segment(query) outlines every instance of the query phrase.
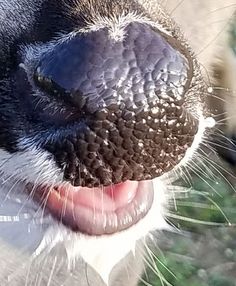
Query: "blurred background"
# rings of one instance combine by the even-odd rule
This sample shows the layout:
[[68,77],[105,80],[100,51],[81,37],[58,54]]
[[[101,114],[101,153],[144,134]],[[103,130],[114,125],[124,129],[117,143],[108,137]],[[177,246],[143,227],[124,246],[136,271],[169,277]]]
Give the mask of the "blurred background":
[[[148,268],[140,285],[147,285],[160,286],[164,285],[183,286],[232,286],[236,285],[236,171],[218,156],[210,147],[207,153],[203,151],[202,163],[193,162],[191,167],[186,170],[185,174],[181,180],[177,181],[173,187],[173,195],[170,204],[171,209],[167,215],[167,220],[172,226],[172,232],[164,232],[154,237],[158,237],[158,241],[150,249],[147,261]],[[234,144],[229,145],[222,141],[219,145],[224,149],[235,152]]]

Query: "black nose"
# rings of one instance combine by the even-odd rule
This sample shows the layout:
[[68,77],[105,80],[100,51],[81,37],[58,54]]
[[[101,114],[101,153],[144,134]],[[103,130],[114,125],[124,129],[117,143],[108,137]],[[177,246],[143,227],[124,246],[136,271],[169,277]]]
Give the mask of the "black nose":
[[116,41],[106,28],[85,34],[78,34],[57,44],[42,57],[35,71],[34,79],[36,83],[44,93],[73,107],[79,115],[79,119],[60,134],[57,139],[47,143],[44,147],[54,155],[58,163],[65,171],[65,178],[77,185],[95,186],[100,184],[107,185],[127,180],[141,180],[154,178],[173,168],[183,157],[187,149],[191,144],[197,131],[198,121],[184,108],[185,96],[191,80],[191,73],[189,59],[178,48],[178,42],[164,35],[147,25],[136,23],[131,23],[126,27],[123,41]]
[[188,62],[186,58],[178,52],[160,35],[154,31],[148,26],[133,23],[128,26],[124,41],[115,42],[111,37],[106,29],[101,30],[85,35],[78,35],[73,38],[56,45],[54,49],[42,58],[35,72],[35,80],[37,84],[48,92],[52,92],[75,105],[92,113],[103,108],[108,108],[112,105],[119,107],[121,103],[124,103],[126,109],[137,110],[138,107],[148,106],[159,99],[158,95],[169,92],[175,101],[178,96],[180,96],[179,100],[183,100],[182,96],[188,82]]

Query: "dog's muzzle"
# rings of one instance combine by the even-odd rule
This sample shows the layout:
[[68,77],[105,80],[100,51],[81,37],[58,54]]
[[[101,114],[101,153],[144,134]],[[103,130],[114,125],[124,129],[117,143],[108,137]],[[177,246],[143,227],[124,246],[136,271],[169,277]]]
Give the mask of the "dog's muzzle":
[[58,165],[64,172],[65,179],[75,186],[95,187],[100,185],[107,186],[131,180],[138,181],[152,179],[170,170],[179,163],[192,143],[198,128],[198,121],[188,110],[185,106],[187,92],[191,83],[192,75],[192,63],[187,50],[176,40],[145,24],[131,23],[125,28],[124,40],[115,40],[111,32],[106,28],[84,34],[79,33],[56,44],[53,48],[42,55],[34,73],[34,81],[40,90],[64,106],[63,111],[48,114],[47,107],[37,113],[40,118],[46,116],[48,124],[56,130],[53,135],[48,137],[43,148],[53,154]]
[[[154,185],[152,180],[171,170],[180,163],[187,151],[199,136],[194,136],[201,131],[198,118],[201,114],[201,108],[195,106],[205,89],[197,64],[185,44],[150,25],[136,22],[131,22],[122,31],[106,27],[91,31],[78,32],[40,47],[40,53],[30,54],[30,60],[26,57],[26,65],[28,69],[19,69],[16,94],[21,98],[21,102],[29,128],[25,132],[28,138],[32,138],[32,142],[44,150],[51,161],[57,164],[57,170],[65,177],[55,182],[28,182],[27,188],[31,195],[58,220],[75,231],[83,232],[92,235],[110,234],[124,230],[135,224],[147,214],[158,196],[153,189]],[[20,80],[19,76],[25,76],[26,80]]]

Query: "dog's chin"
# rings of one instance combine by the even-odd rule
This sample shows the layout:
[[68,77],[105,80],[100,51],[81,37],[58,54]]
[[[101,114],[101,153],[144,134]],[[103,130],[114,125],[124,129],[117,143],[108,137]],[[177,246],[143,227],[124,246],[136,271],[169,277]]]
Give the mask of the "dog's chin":
[[54,223],[47,231],[40,245],[36,251],[37,255],[49,248],[50,249],[56,245],[61,244],[65,247],[67,253],[69,264],[80,257],[96,270],[105,282],[108,283],[110,273],[114,266],[133,250],[134,256],[136,251],[136,242],[146,236],[150,231],[160,227],[162,229],[167,227],[163,213],[163,208],[165,200],[163,190],[167,188],[159,178],[151,181],[129,181],[116,185],[100,188],[74,187],[68,183],[64,184],[60,184],[55,187],[39,187],[34,190],[37,195],[36,201],[45,202],[45,206],[53,217]]
[[[10,187],[12,181],[7,181],[2,186],[0,197],[4,203],[0,210],[1,219],[5,218],[5,223],[0,223],[0,237],[10,245],[18,249],[28,256],[30,262],[33,259],[40,260],[40,257],[45,257],[53,255],[54,251],[58,252],[58,249],[65,249],[67,256],[68,265],[72,267],[80,261],[84,261],[99,273],[103,280],[107,283],[114,267],[125,257],[133,251],[134,255],[137,249],[140,254],[139,244],[135,243],[147,237],[145,236],[153,230],[167,228],[167,224],[164,218],[164,206],[166,202],[166,184],[162,179],[158,178],[148,182],[143,182],[131,184],[132,187],[139,186],[132,191],[137,194],[130,198],[131,202],[137,200],[136,195],[143,190],[143,193],[153,193],[153,199],[150,208],[144,216],[137,222],[122,231],[117,229],[113,234],[99,235],[89,235],[84,232],[77,231],[73,231],[70,226],[61,223],[60,219],[56,218],[42,206],[32,201],[25,190],[25,184],[21,182]],[[119,203],[123,204],[125,202],[120,199]],[[27,240],[27,249],[24,245]],[[131,182],[127,182],[127,188]],[[143,189],[140,186],[144,185]]]
[[[106,283],[108,283],[110,273],[114,266],[133,250],[134,256],[137,250],[136,242],[145,239],[146,235],[152,230],[169,228],[164,218],[164,206],[166,202],[165,194],[167,186],[163,180],[158,178],[151,181],[138,182],[127,182],[122,185],[113,186],[115,188],[129,190],[133,192],[133,196],[127,197],[122,202],[121,196],[117,202],[115,196],[113,201],[119,205],[118,210],[123,209],[121,213],[126,215],[123,226],[118,224],[117,221],[112,233],[100,235],[93,234],[99,230],[104,232],[111,227],[104,228],[100,226],[96,228],[92,220],[94,212],[90,210],[93,215],[87,217],[87,223],[91,223],[90,233],[88,234],[83,231],[79,231],[78,227],[84,224],[74,218],[77,224],[77,231],[71,230],[71,223],[61,223],[58,218],[53,218],[54,222],[47,230],[41,243],[34,254],[38,255],[46,249],[49,251],[56,245],[63,245],[67,253],[69,263],[73,263],[77,259],[81,258],[97,271]],[[51,208],[50,213],[52,213],[52,209],[57,209],[59,203],[58,200],[63,200],[63,190],[60,197],[58,193],[60,188],[53,190],[51,194],[53,196],[52,201],[48,204],[48,208]],[[87,208],[92,207],[85,198],[82,203],[78,196],[78,204],[75,208],[87,204]],[[129,210],[137,207],[135,215],[130,215]],[[70,216],[69,205],[67,212],[64,207],[64,216]],[[99,225],[97,220],[101,219],[102,213],[101,214],[98,206],[99,216],[94,218]],[[125,201],[129,201],[128,205],[121,206]],[[107,216],[106,211],[102,210],[105,218]],[[104,190],[109,194],[109,186]],[[109,204],[110,209],[114,209],[114,205]],[[141,198],[148,201],[141,202]],[[85,188],[79,191],[87,191]],[[94,199],[100,200],[100,196]],[[73,208],[73,212],[78,211]],[[89,230],[88,225],[85,230]],[[95,232],[91,233],[91,228]],[[87,216],[86,212],[82,215]],[[104,209],[108,207],[104,205]],[[92,191],[87,189],[88,192]],[[106,201],[108,198],[104,198]]]

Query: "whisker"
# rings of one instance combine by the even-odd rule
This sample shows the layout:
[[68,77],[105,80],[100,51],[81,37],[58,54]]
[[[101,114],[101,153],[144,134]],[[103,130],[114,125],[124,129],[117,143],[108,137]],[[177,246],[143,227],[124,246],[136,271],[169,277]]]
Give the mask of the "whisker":
[[208,196],[201,192],[195,191],[194,192],[200,196],[203,196],[210,202],[218,209],[225,219],[227,221],[228,225],[231,225],[231,223],[228,218],[227,216],[220,206],[213,200]]
[[209,222],[205,221],[199,220],[187,217],[186,217],[179,215],[173,213],[167,212],[165,215],[171,218],[184,221],[186,222],[190,222],[191,223],[204,225],[211,226],[216,226],[214,227],[223,226],[236,226],[236,224],[222,223],[213,222],[207,221]]
[[211,164],[211,167],[222,177],[235,193],[236,191],[236,190],[232,183],[217,169],[217,167],[228,174],[229,175],[233,176],[233,178],[236,178],[236,177],[223,167],[217,164],[213,161],[206,157],[202,157],[202,160],[204,160],[209,164]]
[[223,32],[223,31],[227,29],[227,27],[232,19],[233,19],[234,14],[233,12],[230,18],[224,26],[211,41],[200,50],[197,54],[197,56],[199,56],[210,46],[216,41]]
[[231,152],[236,153],[236,150],[232,149],[233,148],[226,147],[217,143],[210,141],[206,139],[203,139],[203,143],[202,143],[203,145],[205,141],[207,144],[210,144],[214,146],[222,148]]
[[167,270],[167,271],[173,278],[177,279],[177,276],[162,262],[150,249],[147,245],[145,242],[144,246],[146,250],[154,264],[155,266],[156,264],[155,260],[156,261],[166,270]]
[[180,0],[178,4],[170,11],[170,15],[173,15],[176,10],[183,4],[185,0]]
[[189,165],[190,170],[198,177],[212,190],[214,190],[212,191],[218,195],[218,196],[222,197],[222,195],[218,192],[217,192],[213,186],[204,178],[201,176],[202,175],[198,173],[198,169],[194,168],[196,167],[190,166]]
[[50,273],[47,284],[47,286],[50,286],[51,282],[52,282],[53,274],[55,270],[56,264],[58,259],[57,256],[55,256],[52,267]]

